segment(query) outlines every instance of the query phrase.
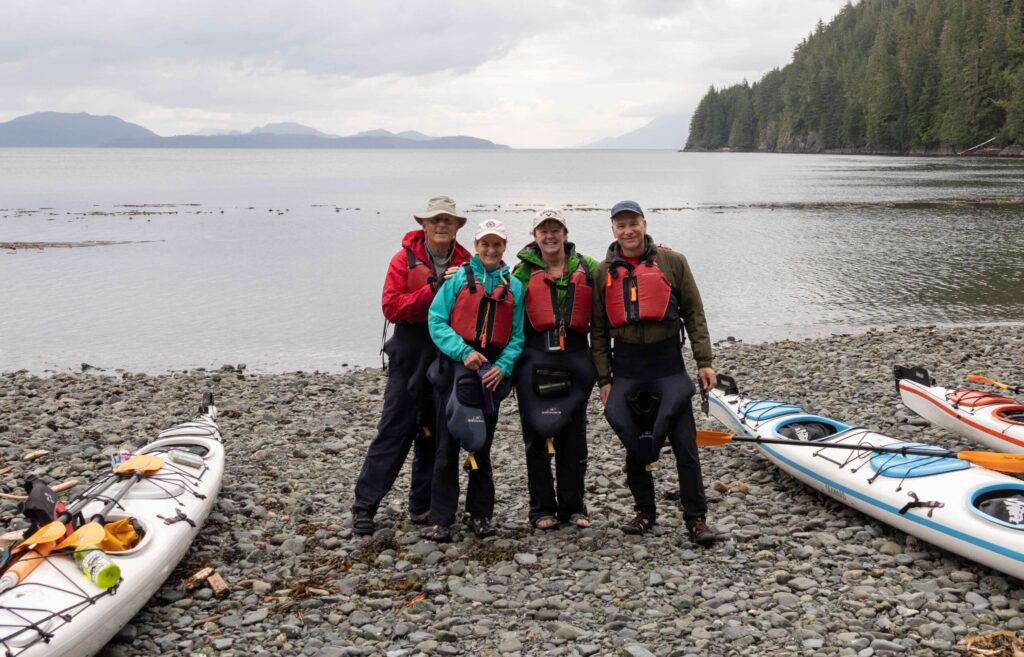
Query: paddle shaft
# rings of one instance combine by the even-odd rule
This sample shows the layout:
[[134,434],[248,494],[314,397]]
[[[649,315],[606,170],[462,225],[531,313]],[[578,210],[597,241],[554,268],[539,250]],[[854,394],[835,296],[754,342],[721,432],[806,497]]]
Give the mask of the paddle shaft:
[[758,438],[743,436],[733,436],[732,441],[762,444],[769,444],[816,447],[822,449],[829,449],[833,448],[860,451],[868,451],[901,455],[917,455],[941,458],[959,458],[958,452],[947,450],[935,450],[911,446],[893,447],[848,444],[842,443],[809,442],[781,439]]
[[98,513],[93,515],[90,519],[89,523],[97,522],[101,522],[106,519],[107,515],[127,492],[136,483],[141,480],[143,473],[140,471],[134,473],[127,481],[123,487],[109,501]]

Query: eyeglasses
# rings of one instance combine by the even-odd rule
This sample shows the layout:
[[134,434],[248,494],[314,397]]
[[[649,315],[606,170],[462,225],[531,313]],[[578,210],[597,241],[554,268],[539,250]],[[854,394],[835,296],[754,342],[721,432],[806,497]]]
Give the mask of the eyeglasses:
[[428,223],[432,225],[445,224],[451,224],[456,222],[453,218],[447,216],[441,215],[442,216],[431,217],[424,220],[424,223]]

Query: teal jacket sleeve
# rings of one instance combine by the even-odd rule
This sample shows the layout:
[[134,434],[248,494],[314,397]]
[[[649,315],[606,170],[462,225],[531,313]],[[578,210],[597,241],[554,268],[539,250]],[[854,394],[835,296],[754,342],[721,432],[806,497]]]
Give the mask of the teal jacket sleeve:
[[449,323],[452,310],[457,296],[466,282],[465,270],[460,267],[453,276],[442,284],[430,306],[428,314],[428,327],[431,338],[440,351],[448,357],[461,363],[473,352],[472,347],[463,340],[452,328]]
[[499,368],[505,377],[511,376],[514,364],[520,356],[524,346],[525,338],[523,329],[525,306],[525,289],[518,278],[512,277],[510,281],[515,301],[513,313],[513,325],[509,343],[505,346],[494,365]]

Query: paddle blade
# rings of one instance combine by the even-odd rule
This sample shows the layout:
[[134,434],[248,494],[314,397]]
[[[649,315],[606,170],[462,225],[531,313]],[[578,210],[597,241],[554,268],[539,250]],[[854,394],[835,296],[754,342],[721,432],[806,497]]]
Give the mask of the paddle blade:
[[733,440],[733,435],[726,432],[703,430],[697,430],[696,442],[698,446],[717,446],[725,444]]
[[32,545],[51,543],[60,539],[64,536],[66,529],[65,525],[58,521],[54,521],[45,525],[13,548],[11,552],[16,553]]
[[126,461],[118,465],[114,472],[121,474],[138,473],[152,474],[160,470],[164,464],[164,460],[160,457],[149,455],[134,455]]
[[992,386],[1003,389],[1008,389],[1007,385],[985,376],[973,374],[969,374],[967,378],[968,381]]
[[1024,473],[1024,454],[1004,454],[989,452],[962,451],[957,454],[958,459],[965,460],[980,466],[993,470],[1010,473]]
[[78,547],[84,545],[96,545],[103,541],[105,537],[105,531],[102,525],[95,522],[91,522],[82,526],[54,547],[54,550],[60,550],[69,547]]

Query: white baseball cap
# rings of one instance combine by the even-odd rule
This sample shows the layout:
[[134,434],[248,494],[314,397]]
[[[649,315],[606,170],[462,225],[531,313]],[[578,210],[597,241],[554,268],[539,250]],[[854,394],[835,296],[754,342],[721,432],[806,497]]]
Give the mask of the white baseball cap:
[[487,235],[495,235],[507,241],[507,232],[505,226],[501,221],[494,219],[487,219],[479,224],[476,231],[474,239],[478,240]]
[[557,222],[567,229],[567,224],[563,215],[559,209],[551,207],[547,207],[539,211],[534,215],[531,232],[537,228],[541,224],[545,221],[552,220]]

